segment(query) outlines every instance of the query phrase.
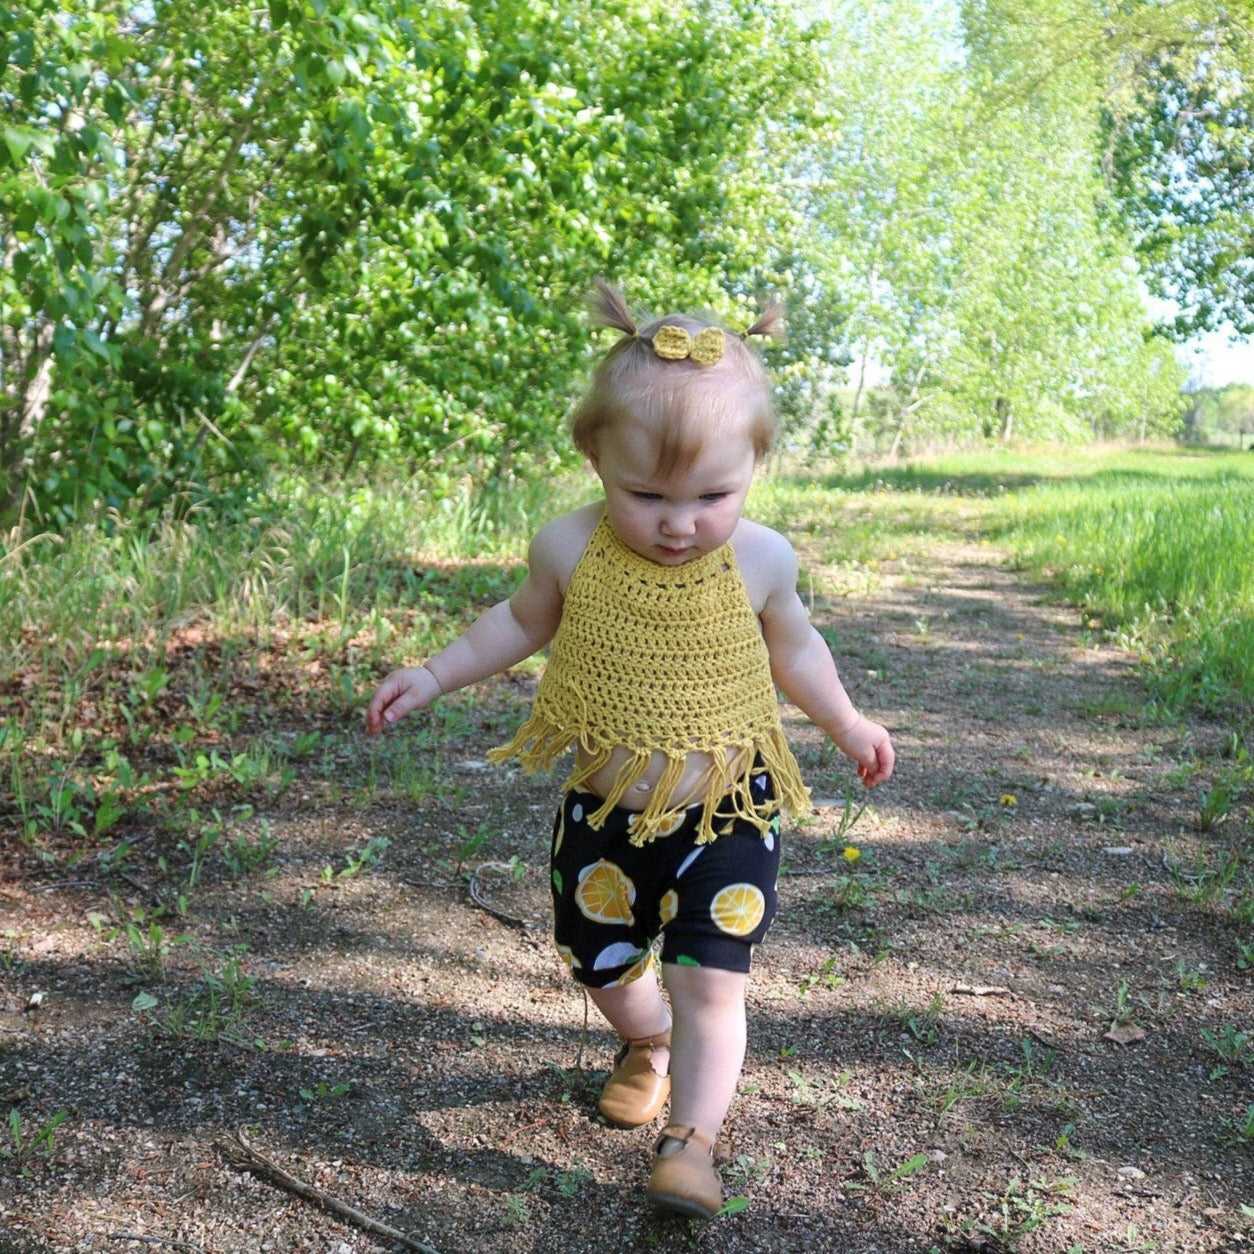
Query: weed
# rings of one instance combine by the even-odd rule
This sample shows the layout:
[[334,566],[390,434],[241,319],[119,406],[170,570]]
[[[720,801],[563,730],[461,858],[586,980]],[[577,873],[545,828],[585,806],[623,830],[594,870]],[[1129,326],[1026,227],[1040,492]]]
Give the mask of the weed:
[[829,908],[842,913],[847,911],[865,909],[874,903],[874,893],[860,876],[844,874],[835,877],[830,898],[827,903]]
[[585,1184],[593,1179],[592,1173],[580,1167],[576,1167],[569,1170],[557,1172],[555,1182],[558,1191],[563,1197],[572,1198],[577,1196]]
[[1201,966],[1194,968],[1188,966],[1182,958],[1176,962],[1175,972],[1178,986],[1181,992],[1196,992],[1207,988],[1208,981],[1204,973],[1206,969]]
[[246,834],[240,833],[222,851],[223,859],[232,875],[241,877],[269,864],[279,841],[272,833],[268,819],[263,817],[258,825],[260,829],[256,837],[251,839]]
[[1085,1161],[1089,1155],[1084,1151],[1076,1148],[1073,1143],[1075,1128],[1074,1123],[1066,1123],[1055,1139],[1053,1148],[1056,1152],[1076,1161]]
[[889,1014],[900,1022],[907,1033],[917,1042],[925,1046],[935,1045],[939,1038],[939,1029],[941,1013],[944,1005],[943,997],[939,992],[934,994],[926,1009],[919,1011],[911,1007],[906,1003],[901,1003],[889,1009]]
[[[1203,1028],[1200,1033],[1208,1047],[1224,1061],[1243,1067],[1254,1064],[1254,1032],[1237,1030],[1233,1025],[1227,1024],[1218,1032]],[[1223,1073],[1227,1068],[1212,1073],[1212,1076]]]
[[1017,1066],[1005,1068],[1005,1073],[1008,1082],[1002,1100],[1003,1108],[1009,1111],[1017,1110],[1021,1104],[1024,1091],[1030,1086],[1045,1081],[1056,1065],[1057,1052],[1037,1043],[1030,1038],[1024,1038],[1019,1045],[1023,1061]]
[[821,1109],[831,1105],[843,1110],[861,1110],[864,1103],[842,1091],[854,1074],[851,1070],[846,1070],[834,1077],[824,1074],[812,1080],[795,1070],[787,1070],[787,1075],[795,1088],[789,1097],[795,1104]]
[[862,1170],[868,1182],[866,1185],[854,1184],[845,1186],[852,1191],[873,1191],[884,1194],[893,1191],[900,1186],[902,1182],[926,1168],[929,1160],[925,1153],[918,1153],[904,1160],[891,1170],[885,1171],[879,1166],[874,1151],[868,1150],[863,1155]]
[[391,842],[387,837],[380,836],[369,839],[365,845],[359,849],[350,850],[345,856],[347,865],[337,873],[340,878],[353,878],[364,869],[372,869],[377,865]]
[[843,854],[849,843],[848,838],[849,833],[866,810],[869,803],[865,802],[855,806],[854,793],[850,789],[845,792],[844,802],[835,832],[817,846],[819,853],[839,853]]
[[202,966],[202,981],[190,995],[177,1002],[163,1015],[157,1014],[158,1000],[147,992],[140,992],[132,1002],[132,1010],[144,1017],[161,1033],[174,1039],[224,1040],[237,1045],[248,1046],[258,1043],[243,1036],[242,1031],[246,1011],[256,999],[254,991],[255,979],[244,972],[241,959],[244,948],[240,947],[223,961],[218,971]]
[[753,1184],[764,1180],[769,1176],[775,1162],[768,1156],[757,1156],[741,1153],[733,1161],[722,1166],[721,1173],[725,1182],[729,1188],[738,1193],[746,1190]]
[[973,1062],[966,1065],[939,1094],[936,1100],[937,1114],[942,1117],[960,1102],[977,1099],[986,1096],[993,1089],[993,1084],[987,1077],[986,1069],[983,1063]]
[[506,1198],[506,1211],[505,1222],[508,1227],[520,1227],[530,1223],[530,1212],[526,1198],[514,1193]]
[[1115,1002],[1113,1009],[1113,1019],[1110,1025],[1110,1029],[1131,1024],[1135,1018],[1135,1011],[1133,1007],[1129,984],[1127,980],[1120,980],[1116,993]]
[[353,1087],[352,1082],[339,1082],[332,1085],[320,1080],[314,1088],[303,1087],[299,1089],[299,1096],[308,1104],[335,1100],[350,1093]]
[[58,1111],[36,1129],[30,1130],[24,1126],[20,1112],[13,1106],[9,1112],[7,1127],[7,1141],[0,1139],[0,1157],[9,1160],[18,1170],[20,1174],[25,1174],[26,1167],[36,1154],[41,1154],[47,1159],[55,1150],[55,1133],[57,1128],[68,1119],[68,1112],[63,1110]]
[[1193,904],[1212,904],[1222,900],[1233,883],[1242,865],[1242,858],[1238,853],[1224,852],[1213,862],[1208,855],[1192,868],[1167,859],[1166,865],[1179,897]]
[[1049,1181],[1041,1180],[1024,1181],[1013,1177],[1001,1195],[989,1198],[991,1205],[981,1216],[960,1221],[956,1228],[951,1225],[951,1236],[973,1243],[972,1238],[983,1238],[983,1243],[992,1242],[997,1250],[1011,1254],[1019,1249],[1025,1237],[1039,1229],[1052,1218],[1070,1213],[1071,1207],[1054,1199],[1071,1197],[1075,1182],[1070,1178]]
[[131,970],[137,977],[155,980],[161,977],[167,959],[174,948],[190,942],[189,934],[172,934],[159,922],[167,913],[166,908],[161,906],[150,909],[128,906],[126,919],[110,924],[105,916],[96,911],[88,912],[88,921],[105,943],[111,943],[121,935],[125,936],[129,948]]
[[845,983],[845,978],[838,973],[838,957],[834,954],[823,961],[816,971],[809,974],[802,978],[799,985],[799,996],[803,1001],[815,987],[820,986],[830,989],[834,989]]
[[1232,1142],[1248,1149],[1254,1149],[1254,1103],[1246,1107],[1243,1117],[1228,1121],[1227,1126]]

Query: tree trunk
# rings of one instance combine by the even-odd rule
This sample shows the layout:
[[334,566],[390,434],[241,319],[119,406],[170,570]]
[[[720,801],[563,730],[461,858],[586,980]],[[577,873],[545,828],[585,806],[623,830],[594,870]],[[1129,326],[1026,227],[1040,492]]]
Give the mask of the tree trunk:
[[995,412],[1000,430],[1000,438],[1003,443],[1009,443],[1013,432],[1013,414],[1008,398],[998,396],[995,401]]

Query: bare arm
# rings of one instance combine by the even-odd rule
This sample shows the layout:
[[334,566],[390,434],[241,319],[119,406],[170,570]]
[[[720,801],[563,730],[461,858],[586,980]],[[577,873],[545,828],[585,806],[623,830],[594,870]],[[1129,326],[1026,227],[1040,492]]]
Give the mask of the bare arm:
[[512,596],[486,610],[463,634],[422,666],[393,671],[376,690],[366,713],[366,732],[375,734],[410,711],[424,707],[441,694],[446,694],[506,669],[541,649],[554,635],[561,616],[563,599],[559,588],[556,551],[546,527],[533,539],[528,556],[528,575]]
[[858,764],[858,774],[869,788],[891,777],[895,756],[887,729],[863,717],[854,706],[844,688],[828,646],[811,623],[796,590],[797,562],[791,547],[780,537],[773,537],[779,551],[772,554],[772,569],[778,572],[760,618],[770,657],[773,678],[783,693],[832,739],[839,749]]

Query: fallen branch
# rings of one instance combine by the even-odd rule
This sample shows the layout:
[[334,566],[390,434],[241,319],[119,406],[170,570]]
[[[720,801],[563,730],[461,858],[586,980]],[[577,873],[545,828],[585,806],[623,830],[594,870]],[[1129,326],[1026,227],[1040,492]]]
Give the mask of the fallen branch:
[[204,1248],[191,1243],[168,1238],[149,1236],[124,1232],[106,1234],[106,1240],[133,1241],[148,1244],[169,1246],[173,1248],[195,1251],[199,1254],[205,1254]]
[[241,1130],[237,1130],[231,1139],[217,1139],[214,1144],[231,1165],[251,1172],[306,1200],[310,1201],[361,1229],[400,1243],[406,1248],[425,1254],[439,1254],[433,1247],[420,1242],[334,1198],[317,1188],[301,1181],[262,1155],[246,1141]]
[[478,879],[479,873],[486,869],[511,870],[509,864],[498,862],[485,862],[469,874],[467,882],[469,895],[474,903],[495,917],[528,931],[534,930],[543,925],[543,921],[535,918],[527,919],[509,914],[492,905],[482,894]]

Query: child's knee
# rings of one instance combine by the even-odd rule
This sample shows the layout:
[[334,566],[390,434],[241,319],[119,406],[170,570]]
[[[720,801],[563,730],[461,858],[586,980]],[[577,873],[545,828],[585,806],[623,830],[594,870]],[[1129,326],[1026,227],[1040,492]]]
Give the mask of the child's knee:
[[721,969],[713,966],[699,967],[663,962],[663,980],[674,1003],[696,1013],[720,1010],[743,1003],[748,977],[747,971]]

